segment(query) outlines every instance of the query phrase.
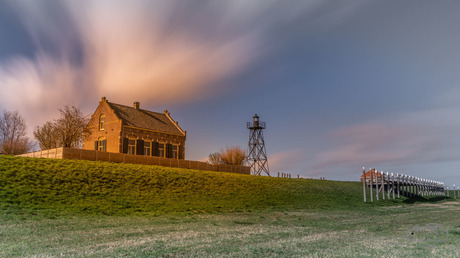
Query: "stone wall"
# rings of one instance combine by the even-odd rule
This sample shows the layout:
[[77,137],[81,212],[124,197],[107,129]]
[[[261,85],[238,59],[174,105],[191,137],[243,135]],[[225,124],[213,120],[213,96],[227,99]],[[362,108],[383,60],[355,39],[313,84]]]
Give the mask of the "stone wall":
[[231,172],[245,174],[250,174],[250,167],[233,165],[214,165],[203,162],[178,159],[161,158],[157,157],[133,155],[124,154],[120,153],[104,152],[89,150],[69,148],[64,148],[60,148],[40,151],[19,155],[17,156],[26,157],[44,158],[63,159],[90,160],[91,161],[104,161],[120,163],[126,163],[163,166],[168,167],[173,167],[191,169],[224,172]]

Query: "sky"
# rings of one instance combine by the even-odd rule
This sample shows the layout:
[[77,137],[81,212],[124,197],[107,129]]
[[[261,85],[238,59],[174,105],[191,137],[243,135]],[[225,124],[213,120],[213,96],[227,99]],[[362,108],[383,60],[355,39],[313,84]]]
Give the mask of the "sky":
[[87,1],[69,0],[0,0],[0,110],[17,110],[26,120],[30,137],[35,127],[58,117],[58,109],[66,105],[78,106],[85,114],[92,115],[103,95],[111,102],[128,105],[139,100],[142,108],[159,112],[167,110],[187,133],[186,160],[207,160],[207,155],[227,146],[247,148],[249,133],[246,124],[256,112],[267,125],[264,132],[269,168],[272,175],[282,172],[307,178],[324,177],[331,180],[358,181],[364,167],[396,173],[401,173],[460,186],[460,62],[459,1],[395,0],[300,0],[167,1],[113,0]]

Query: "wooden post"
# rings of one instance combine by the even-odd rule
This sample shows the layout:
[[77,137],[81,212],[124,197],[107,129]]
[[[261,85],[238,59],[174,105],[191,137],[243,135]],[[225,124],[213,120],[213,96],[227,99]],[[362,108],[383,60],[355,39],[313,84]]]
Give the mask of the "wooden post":
[[403,193],[405,197],[408,197],[407,184],[407,177],[408,176],[404,175],[402,177]]
[[400,197],[400,176],[398,172],[397,174],[397,195],[399,199]]
[[426,179],[420,179],[420,191],[422,198],[424,195],[424,180]]
[[454,184],[453,187],[453,196],[456,200],[456,192],[455,194],[456,188]]
[[430,180],[430,195],[433,195],[433,180]]
[[393,191],[392,190],[393,199],[395,199],[395,188],[394,179],[394,175],[392,172],[391,175],[392,181],[391,179],[392,183],[392,187]]
[[388,170],[386,175],[387,177],[387,191],[388,199],[389,201],[391,197],[390,196],[391,190],[393,190],[389,187],[391,186],[390,181],[389,173]]
[[429,194],[430,196],[434,193],[432,192],[433,190],[433,184],[431,179],[429,182]]
[[373,202],[373,171],[374,170],[370,169],[370,192],[371,202]]
[[403,188],[404,190],[403,186],[404,184],[403,180],[404,182],[404,178],[403,174],[401,174],[400,185],[401,191],[401,195],[404,196]]
[[409,196],[412,197],[412,176],[409,176]]
[[382,199],[385,200],[385,179],[384,181],[385,175],[383,171],[381,171],[381,179],[382,187],[381,185],[382,193]]
[[366,178],[365,173],[365,169],[363,166],[363,190],[364,202],[366,202]]
[[429,193],[430,189],[429,181],[431,181],[427,179],[425,182],[425,195],[428,196],[430,195],[430,191]]
[[424,191],[425,191],[424,195],[427,196],[429,195],[429,186],[428,184],[429,180],[425,179],[424,186]]
[[414,187],[415,189],[414,185],[415,187],[414,181],[414,177],[412,176],[410,176],[411,193],[411,197],[414,197],[415,195],[415,191]]
[[379,173],[377,170],[376,175],[376,198],[378,202],[379,199],[379,191],[380,193],[379,188]]

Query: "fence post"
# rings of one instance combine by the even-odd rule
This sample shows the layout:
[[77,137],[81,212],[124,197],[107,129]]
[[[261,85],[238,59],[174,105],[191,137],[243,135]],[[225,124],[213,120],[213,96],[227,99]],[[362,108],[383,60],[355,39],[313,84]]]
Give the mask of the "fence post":
[[423,198],[424,195],[424,179],[420,179],[420,193]]
[[392,189],[393,189],[392,192],[393,199],[395,199],[395,187],[394,180],[394,176],[393,172],[391,173]]
[[373,171],[374,170],[370,169],[370,192],[371,202],[373,202]]
[[381,174],[381,179],[382,187],[381,185],[382,193],[382,199],[385,200],[385,182],[384,177],[385,179],[385,175],[382,169]]
[[363,166],[363,188],[364,202],[366,202],[366,180],[365,173],[365,169]]
[[453,195],[456,200],[456,192],[455,194],[456,188],[454,183],[453,188]]
[[412,176],[409,176],[409,187],[410,197],[412,197]]
[[411,176],[411,191],[412,195],[410,196],[415,197],[415,177]]
[[403,189],[404,189],[403,193],[405,197],[409,197],[407,189],[408,182],[407,179],[407,175],[403,175],[402,177]]
[[379,173],[377,170],[376,175],[376,198],[378,202],[379,199],[379,186],[378,188],[379,184]]
[[387,196],[389,201],[391,197],[390,196],[391,190],[390,192],[391,187],[390,189],[391,184],[390,186],[390,180],[389,173],[388,170],[386,175],[387,179]]

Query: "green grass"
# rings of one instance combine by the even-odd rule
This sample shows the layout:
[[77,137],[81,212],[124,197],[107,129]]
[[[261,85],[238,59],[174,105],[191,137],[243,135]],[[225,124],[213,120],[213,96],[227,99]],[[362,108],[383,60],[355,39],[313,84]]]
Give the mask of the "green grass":
[[[458,257],[460,241],[460,198],[437,197],[388,200],[364,203],[362,197],[362,184],[358,182],[343,182],[301,179],[287,179],[159,167],[101,162],[38,159],[0,156],[0,257],[23,256],[127,256],[200,257],[205,256],[226,257],[282,256],[286,257],[325,256],[339,257],[378,256],[400,257],[417,256]],[[429,223],[438,223],[449,232],[449,238],[438,242],[423,241],[409,242],[406,233],[416,225],[423,226]]]
[[393,205],[404,202],[405,198],[383,201],[372,204],[362,203],[362,185],[358,182],[345,182],[305,179],[290,179],[263,177],[230,173],[202,171],[154,166],[71,160],[58,160],[0,156],[0,209],[15,214],[27,213],[72,214],[91,214],[124,215],[144,213],[152,214],[179,213],[206,213],[278,209],[360,209],[372,206],[380,206]]
[[[396,206],[379,207],[367,210],[325,210],[267,211],[209,214],[146,216],[117,216],[97,215],[61,216],[53,219],[30,215],[25,219],[0,220],[0,257],[23,256],[38,256],[117,257],[123,256],[136,257],[257,257],[261,256],[308,257],[460,257],[460,251],[460,202],[452,201],[432,204],[415,204]],[[423,226],[429,223],[437,223],[450,234],[448,236],[437,240],[410,241],[406,233],[416,225]]]

